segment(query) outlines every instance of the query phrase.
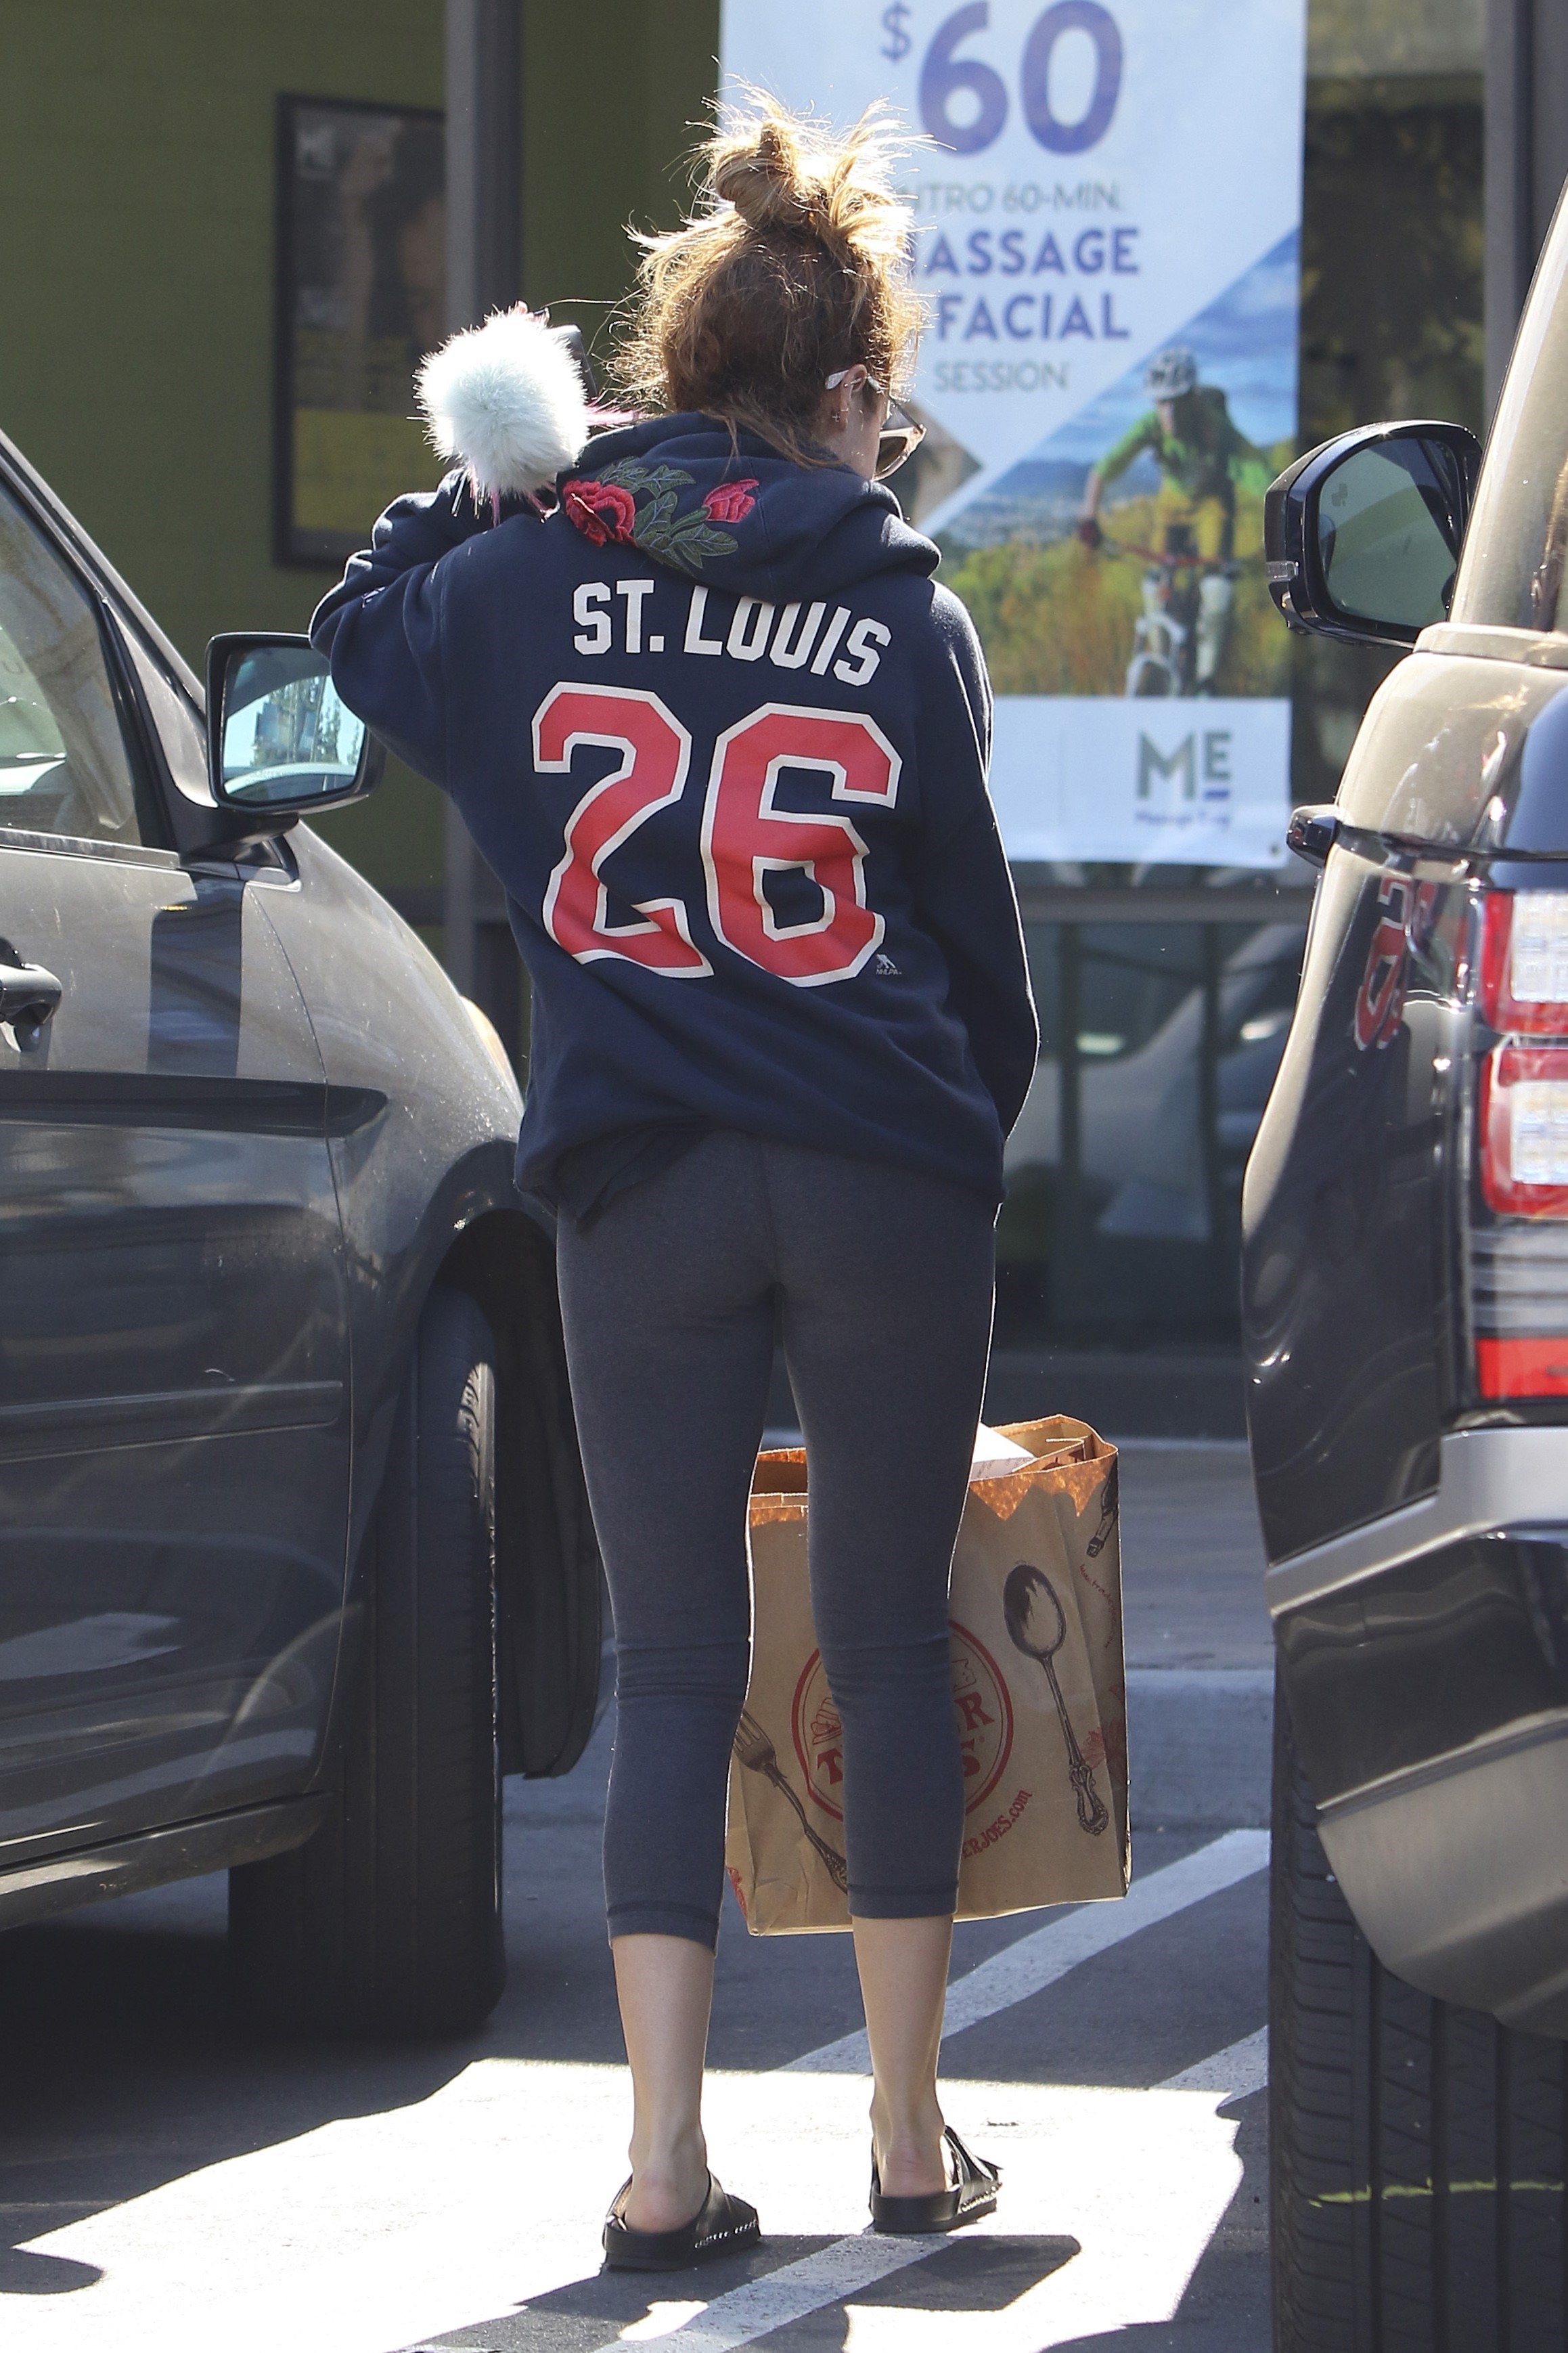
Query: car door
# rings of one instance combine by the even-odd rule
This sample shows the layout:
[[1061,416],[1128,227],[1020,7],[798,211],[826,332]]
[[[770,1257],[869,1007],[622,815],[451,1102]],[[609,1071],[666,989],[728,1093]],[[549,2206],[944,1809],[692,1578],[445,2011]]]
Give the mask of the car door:
[[341,1236],[326,1139],[327,1092],[306,1008],[266,912],[266,892],[293,887],[282,860],[184,861],[168,844],[171,781],[153,710],[184,695],[169,662],[76,559],[25,483],[0,478],[0,1866],[37,1846],[99,1840],[289,1792],[314,1766],[341,1629],[348,1505],[349,1366]]

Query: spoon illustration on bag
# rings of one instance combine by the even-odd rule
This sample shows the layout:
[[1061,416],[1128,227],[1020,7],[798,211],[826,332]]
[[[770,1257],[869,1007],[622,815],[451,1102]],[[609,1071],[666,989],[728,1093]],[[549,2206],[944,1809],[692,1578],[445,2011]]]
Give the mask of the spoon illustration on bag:
[[847,1868],[846,1860],[817,1833],[807,1820],[800,1799],[779,1767],[774,1746],[756,1719],[742,1709],[733,1744],[734,1752],[742,1767],[760,1773],[785,1798],[798,1818],[805,1838],[822,1860],[839,1893],[847,1894]]
[[1079,1827],[1091,1835],[1100,1835],[1108,1826],[1109,1815],[1094,1784],[1093,1771],[1079,1748],[1058,1682],[1054,1661],[1067,1636],[1063,1608],[1048,1576],[1030,1564],[1019,1563],[1008,1573],[1004,1588],[1004,1608],[1008,1634],[1016,1649],[1038,1661],[1047,1680],[1062,1727],[1069,1761],[1069,1778],[1076,1793]]

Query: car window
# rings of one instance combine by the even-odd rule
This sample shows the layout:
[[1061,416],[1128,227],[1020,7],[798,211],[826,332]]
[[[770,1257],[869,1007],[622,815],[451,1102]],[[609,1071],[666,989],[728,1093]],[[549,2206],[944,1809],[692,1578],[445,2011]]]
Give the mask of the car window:
[[10,495],[0,488],[0,830],[22,830],[136,845],[159,835],[144,824],[133,769],[113,693],[93,602],[65,562]]
[[1568,219],[1564,214],[1541,262],[1494,425],[1451,608],[1453,621],[1544,630],[1568,628]]

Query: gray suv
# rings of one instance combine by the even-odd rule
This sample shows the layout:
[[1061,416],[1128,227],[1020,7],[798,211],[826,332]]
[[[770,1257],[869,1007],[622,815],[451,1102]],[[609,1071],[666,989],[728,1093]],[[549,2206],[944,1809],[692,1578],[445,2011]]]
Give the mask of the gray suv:
[[565,1771],[592,1728],[599,1666],[598,1572],[566,1384],[549,1235],[518,1199],[511,1173],[521,1102],[500,1041],[391,909],[299,818],[370,789],[380,756],[302,638],[217,639],[205,690],[19,452],[0,438],[0,1926],[183,1874],[227,1868],[236,1993],[251,2017],[289,2030],[447,2033],[476,2024],[500,1991],[500,1776]]

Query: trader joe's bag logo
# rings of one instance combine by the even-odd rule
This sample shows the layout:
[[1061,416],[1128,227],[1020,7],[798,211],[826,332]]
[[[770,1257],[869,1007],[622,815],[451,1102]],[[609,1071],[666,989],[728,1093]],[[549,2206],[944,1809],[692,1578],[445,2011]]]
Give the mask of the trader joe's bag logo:
[[[950,1620],[952,1697],[958,1719],[967,1812],[972,1813],[992,1795],[1006,1766],[1014,1738],[1013,1711],[1005,1678],[985,1647],[957,1620]],[[819,1651],[813,1651],[797,1683],[792,1712],[793,1740],[807,1787],[817,1805],[835,1820],[842,1820],[843,1751],[841,1720],[829,1690]]]

